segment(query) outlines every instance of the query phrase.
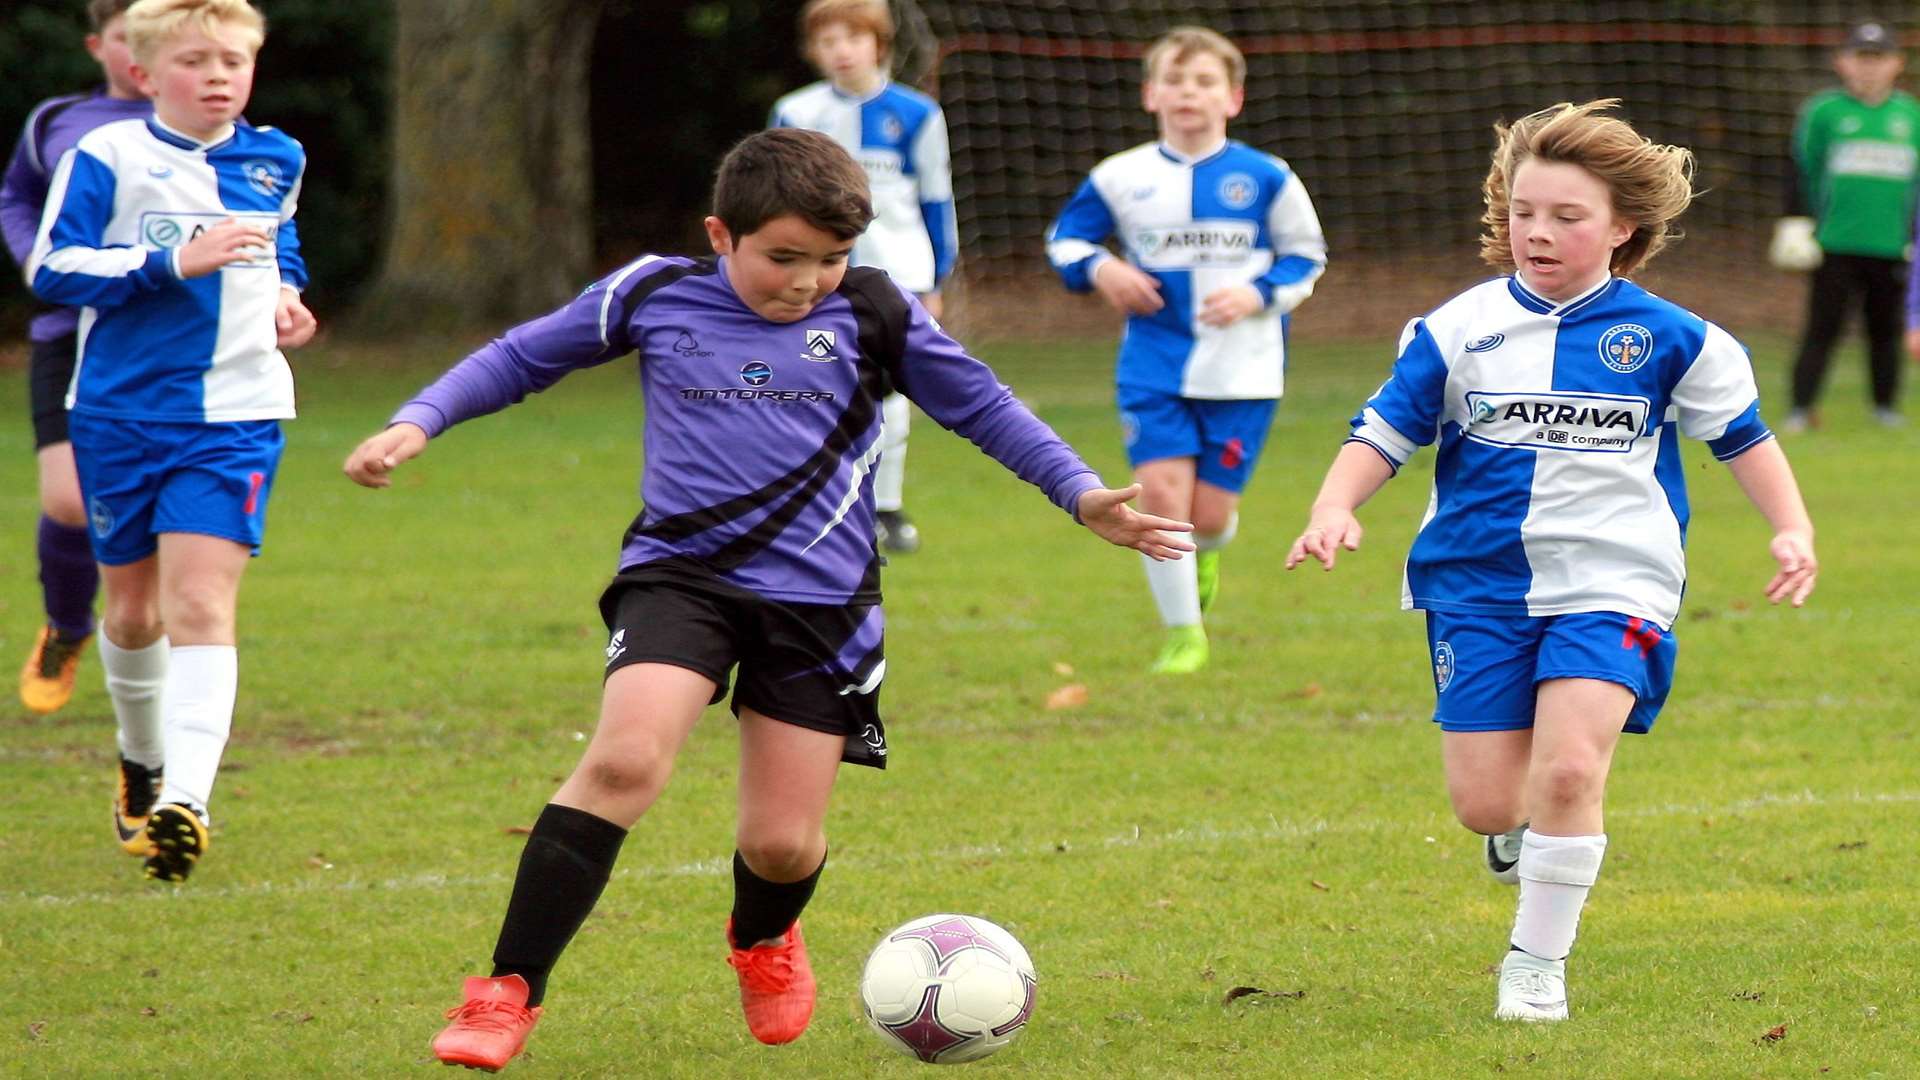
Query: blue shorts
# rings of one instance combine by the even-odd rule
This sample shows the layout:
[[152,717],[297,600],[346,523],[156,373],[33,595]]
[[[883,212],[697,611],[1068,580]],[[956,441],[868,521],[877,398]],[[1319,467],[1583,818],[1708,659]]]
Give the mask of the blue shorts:
[[259,553],[270,489],[285,443],[277,420],[216,423],[172,423],[105,419],[75,412],[68,419],[81,490],[88,510],[91,542],[98,563],[125,566],[155,553],[158,534],[171,532],[209,535],[239,542]]
[[1491,731],[1525,729],[1534,726],[1536,684],[1548,679],[1585,678],[1620,684],[1633,691],[1637,699],[1623,729],[1631,733],[1648,733],[1670,692],[1677,651],[1675,635],[1642,618],[1611,612],[1578,613],[1552,616],[1495,616],[1428,611],[1428,638],[1437,692],[1434,720],[1446,731]]
[[1190,398],[1121,386],[1118,392],[1118,403],[1129,464],[1135,467],[1147,461],[1187,457],[1197,458],[1197,479],[1235,493],[1244,490],[1265,442],[1279,403],[1276,399],[1219,400]]

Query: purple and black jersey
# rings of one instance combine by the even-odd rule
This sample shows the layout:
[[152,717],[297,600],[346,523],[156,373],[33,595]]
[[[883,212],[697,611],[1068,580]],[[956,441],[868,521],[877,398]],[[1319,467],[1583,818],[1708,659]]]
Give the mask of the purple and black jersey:
[[[152,114],[152,102],[147,99],[119,99],[108,96],[103,88],[88,92],[52,98],[40,103],[28,117],[0,183],[0,232],[16,265],[25,268],[40,226],[53,174],[61,156],[93,128],[122,119],[143,118]],[[75,332],[79,318],[76,308],[56,308],[37,315],[30,324],[29,339],[34,342],[52,341]]]
[[597,282],[569,305],[509,331],[459,363],[394,415],[434,436],[457,422],[506,407],[569,373],[637,351],[646,412],[641,513],[627,532],[619,563],[621,570],[673,557],[697,559],[728,581],[774,600],[798,603],[874,603],[879,597],[871,471],[880,454],[880,400],[897,389],[943,426],[964,436],[1071,514],[1083,492],[1101,486],[1093,470],[928,316],[920,304],[879,270],[857,267],[801,321],[769,322],[747,307],[728,283],[725,258],[643,257]]

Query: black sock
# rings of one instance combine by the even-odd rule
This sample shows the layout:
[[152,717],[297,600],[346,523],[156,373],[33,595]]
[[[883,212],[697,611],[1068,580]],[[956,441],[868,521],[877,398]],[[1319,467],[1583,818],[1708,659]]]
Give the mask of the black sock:
[[529,1008],[542,1002],[549,972],[596,903],[605,886],[627,831],[585,811],[548,803],[533,828],[522,855],[508,907],[494,954],[493,977],[518,974],[529,984]]
[[734,947],[747,948],[762,940],[781,937],[791,927],[810,900],[824,867],[825,859],[808,877],[789,883],[770,882],[753,873],[737,850],[733,859],[735,898],[732,913],[732,934]]

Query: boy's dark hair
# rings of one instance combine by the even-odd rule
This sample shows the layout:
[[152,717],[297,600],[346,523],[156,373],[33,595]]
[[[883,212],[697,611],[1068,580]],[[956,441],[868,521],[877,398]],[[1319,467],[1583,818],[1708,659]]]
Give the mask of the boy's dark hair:
[[89,0],[86,10],[91,31],[96,34],[100,33],[108,23],[125,12],[136,0]]
[[821,132],[792,128],[776,128],[752,134],[735,145],[722,160],[715,179],[712,212],[737,240],[756,231],[772,219],[788,214],[798,215],[810,225],[847,241],[862,235],[874,217],[866,174],[843,147]]

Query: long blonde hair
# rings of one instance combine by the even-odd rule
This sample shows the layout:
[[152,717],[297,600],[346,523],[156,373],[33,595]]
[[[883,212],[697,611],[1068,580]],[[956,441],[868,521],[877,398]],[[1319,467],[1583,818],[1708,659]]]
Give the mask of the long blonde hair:
[[1635,226],[1630,237],[1610,254],[1610,271],[1623,276],[1643,265],[1681,234],[1671,224],[1689,205],[1693,197],[1694,157],[1685,147],[1653,143],[1618,116],[1604,115],[1621,103],[1611,97],[1577,105],[1563,102],[1538,111],[1510,124],[1495,124],[1497,143],[1483,188],[1485,210],[1481,219],[1487,230],[1481,237],[1481,259],[1498,269],[1514,271],[1509,234],[1510,193],[1513,177],[1521,165],[1531,159],[1574,164],[1591,173],[1609,187],[1614,215]]

